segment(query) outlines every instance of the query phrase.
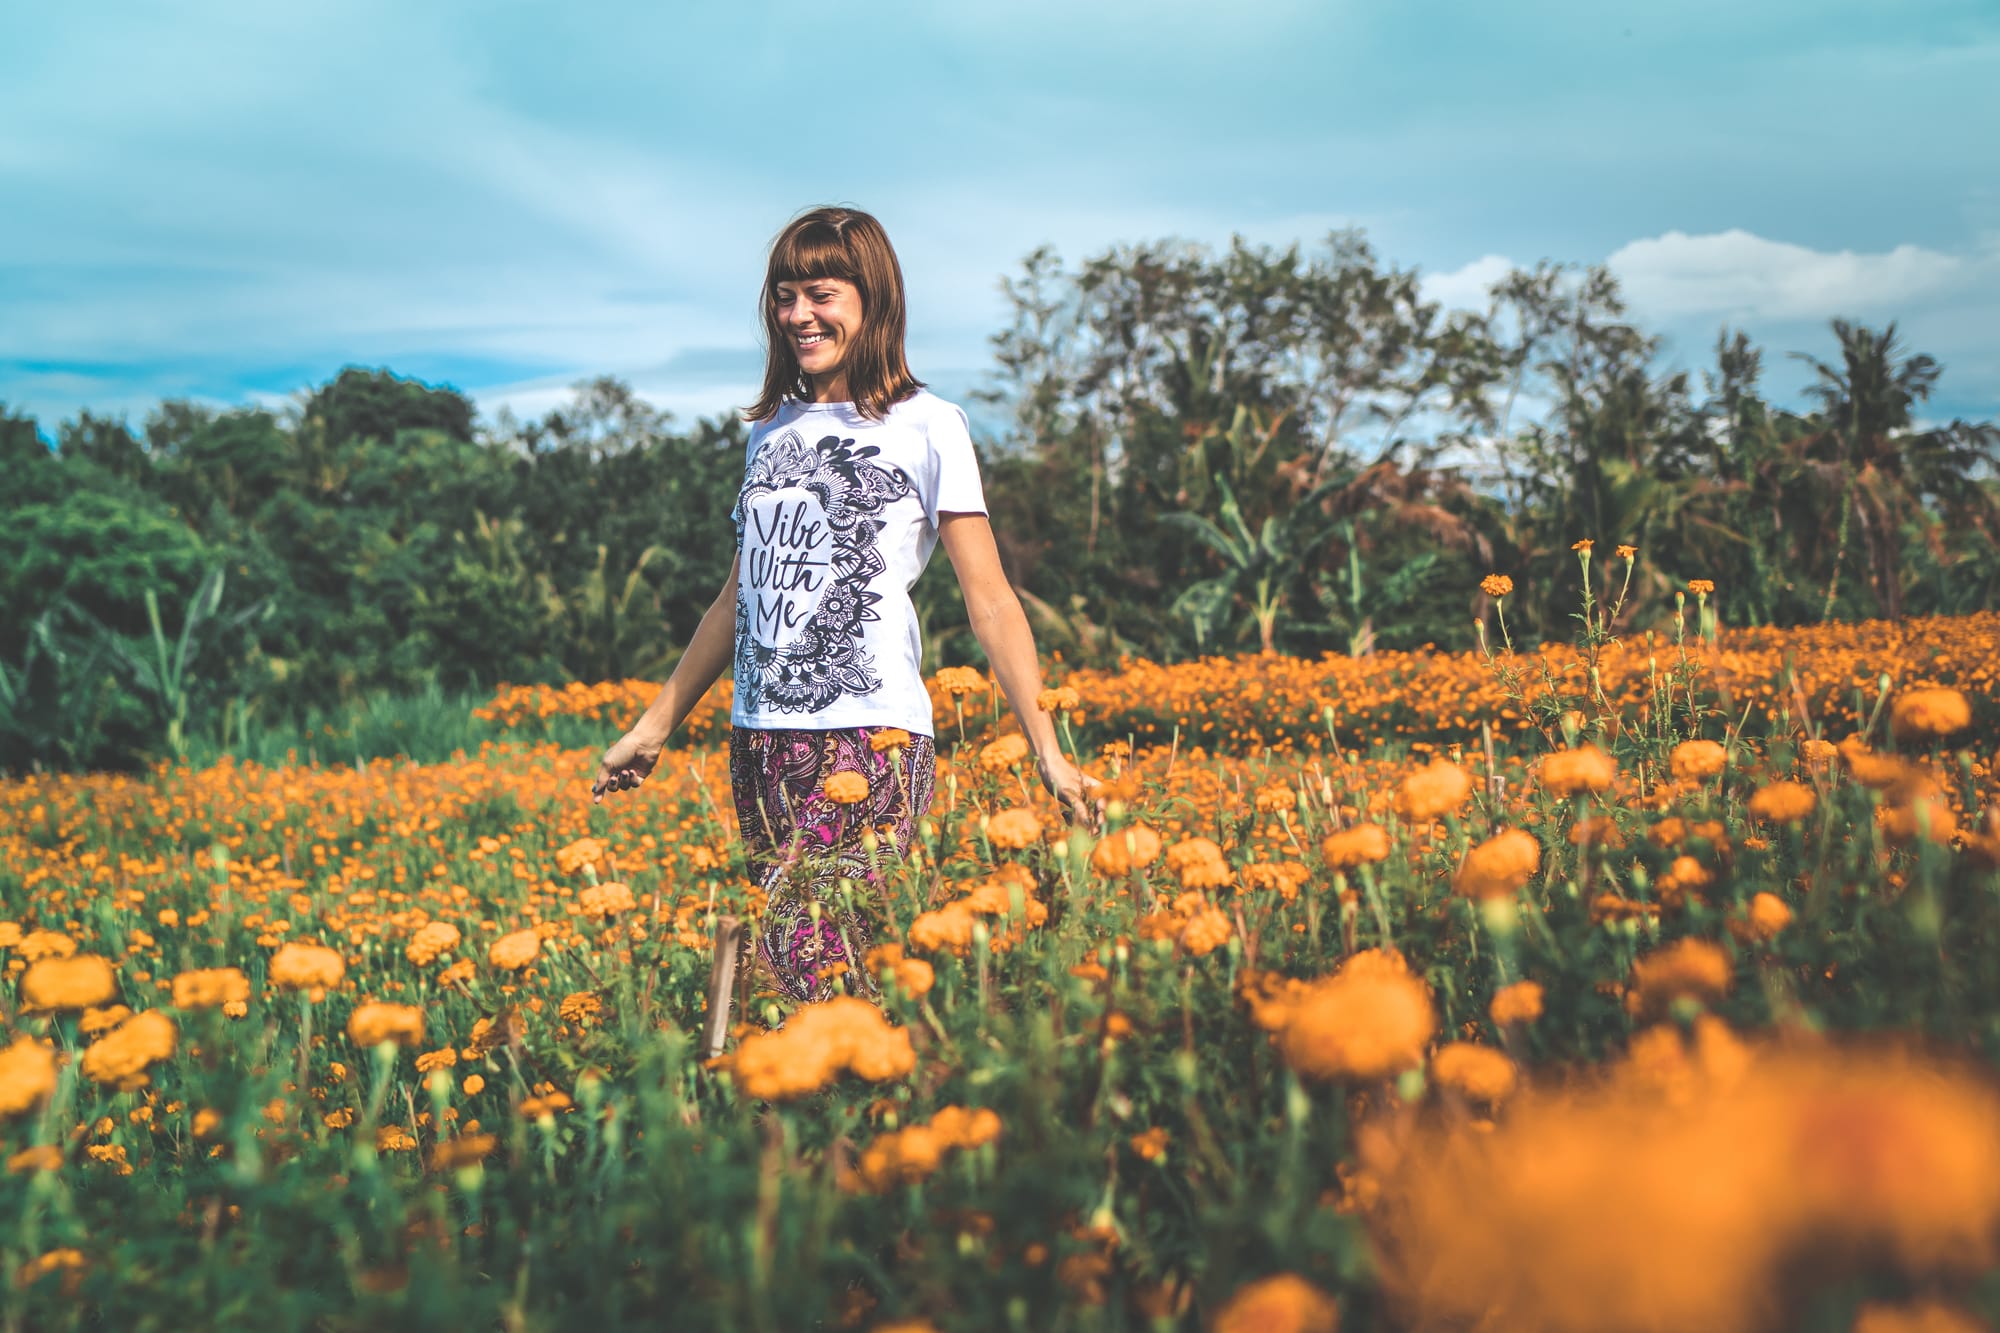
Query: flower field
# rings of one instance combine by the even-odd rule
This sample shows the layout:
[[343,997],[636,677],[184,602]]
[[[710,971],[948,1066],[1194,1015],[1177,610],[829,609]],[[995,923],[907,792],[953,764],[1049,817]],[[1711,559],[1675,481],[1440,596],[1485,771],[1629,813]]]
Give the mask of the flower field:
[[1664,628],[1653,642],[1321,660],[1261,657],[1069,674],[1041,700],[1114,799],[1103,838],[1063,825],[979,673],[948,670],[933,685],[941,760],[936,802],[906,857],[879,843],[883,890],[852,890],[875,926],[882,1007],[847,998],[788,1014],[750,994],[721,1058],[701,1049],[717,929],[759,909],[733,835],[721,687],[645,787],[591,806],[596,754],[534,739],[553,715],[628,723],[650,686],[506,690],[484,711],[515,736],[447,764],[185,768],[0,782],[0,1328],[1010,1329],[1958,1330],[2000,1314],[2000,680],[2000,615],[1778,632]]

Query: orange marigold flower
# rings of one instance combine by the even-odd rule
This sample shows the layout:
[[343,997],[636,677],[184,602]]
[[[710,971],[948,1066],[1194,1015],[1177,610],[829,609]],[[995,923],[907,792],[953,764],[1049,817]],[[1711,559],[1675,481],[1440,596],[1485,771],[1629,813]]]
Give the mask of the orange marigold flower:
[[48,957],[32,963],[22,975],[18,991],[24,1008],[38,1012],[84,1009],[109,1003],[116,994],[116,984],[111,961],[97,955],[80,954],[72,957]]
[[970,947],[977,918],[964,901],[958,900],[940,908],[922,912],[913,920],[908,932],[908,939],[913,946],[932,952],[946,951],[961,953]]
[[53,1049],[35,1038],[22,1036],[0,1051],[0,1121],[28,1112],[54,1091],[57,1081],[57,1069]]
[[942,668],[934,678],[937,686],[955,698],[986,688],[986,678],[979,670],[969,667],[959,666]]
[[862,1152],[856,1164],[854,1178],[849,1187],[873,1193],[882,1192],[897,1185],[907,1185],[926,1179],[940,1164],[947,1144],[927,1125],[917,1124],[880,1136]]
[[152,1010],[138,1014],[96,1042],[85,1051],[82,1061],[82,1072],[95,1082],[114,1085],[125,1092],[143,1087],[148,1080],[146,1070],[152,1065],[171,1056],[177,1044],[177,1028],[171,1018],[161,1011]]
[[1386,859],[1392,847],[1387,830],[1378,823],[1363,823],[1329,835],[1321,841],[1321,851],[1329,869],[1343,871]]
[[1219,845],[1205,837],[1186,838],[1166,851],[1165,865],[1179,880],[1184,890],[1202,891],[1218,889],[1233,884],[1234,876]]
[[1875,812],[1876,820],[1886,838],[1892,843],[1903,845],[1922,838],[1939,845],[1949,844],[1958,830],[1957,815],[1942,797],[1931,794],[1918,794],[1900,804],[1879,806]]
[[993,846],[1007,850],[1023,850],[1039,843],[1043,832],[1041,821],[1031,810],[1020,808],[1009,808],[992,815],[986,825],[986,836]]
[[1462,896],[1480,899],[1510,896],[1526,885],[1540,869],[1542,848],[1535,836],[1521,829],[1509,828],[1470,848],[1454,877],[1453,890]]
[[997,1140],[1002,1132],[1002,1123],[997,1113],[989,1108],[966,1109],[952,1104],[939,1109],[928,1125],[946,1145],[963,1149],[975,1148]]
[[351,1015],[347,1027],[348,1035],[359,1046],[372,1047],[384,1042],[392,1042],[398,1045],[413,1045],[421,1043],[424,1030],[423,1010],[411,1005],[377,1002],[369,1002],[357,1006]]
[[267,975],[272,984],[288,989],[318,991],[337,985],[345,972],[345,961],[341,954],[330,948],[302,942],[290,942],[281,946],[271,958]]
[[1676,857],[1656,883],[1661,899],[1670,906],[1676,905],[1686,893],[1693,892],[1698,894],[1712,885],[1715,879],[1714,872],[1693,856],[1683,854]]
[[1504,574],[1490,573],[1482,579],[1480,585],[1481,591],[1491,598],[1501,598],[1511,594],[1514,590],[1514,583],[1510,576]]
[[557,1013],[566,1022],[582,1025],[598,1017],[602,1013],[603,1005],[601,997],[592,992],[574,992],[565,996],[559,1004]]
[[408,1130],[399,1124],[392,1124],[378,1128],[376,1138],[376,1148],[378,1152],[394,1152],[413,1151],[417,1146],[417,1140]]
[[1161,854],[1161,842],[1157,832],[1143,824],[1133,824],[1107,833],[1092,851],[1091,866],[1096,872],[1109,878],[1118,878],[1151,864]]
[[1619,849],[1626,845],[1625,835],[1611,815],[1597,815],[1577,821],[1568,832],[1567,839],[1573,845]]
[[1747,922],[1751,935],[1758,940],[1768,941],[1774,938],[1793,921],[1793,912],[1783,899],[1769,892],[1758,892],[1752,899],[1748,909]]
[[574,1104],[570,1095],[547,1085],[540,1085],[549,1089],[539,1095],[528,1097],[522,1100],[517,1110],[524,1119],[537,1120],[544,1116],[552,1117],[558,1114],[566,1114],[573,1109]]
[[1164,1154],[1169,1143],[1169,1132],[1162,1127],[1153,1127],[1131,1137],[1128,1142],[1133,1152],[1143,1159],[1150,1161],[1159,1160]]
[[1636,1011],[1649,1015],[1663,1014],[1677,999],[1692,999],[1707,1004],[1727,993],[1733,981],[1733,966],[1726,952],[1713,942],[1688,937],[1658,949],[1634,961],[1629,996]]
[[1713,594],[1715,590],[1715,585],[1712,580],[1704,579],[1691,579],[1688,588],[1689,592],[1699,598],[1705,597]]
[[428,966],[440,956],[458,945],[462,936],[457,927],[448,923],[432,921],[420,927],[412,937],[405,951],[406,957],[414,964],[420,967]]
[[53,1144],[31,1146],[11,1155],[7,1161],[8,1174],[20,1174],[59,1170],[63,1161],[61,1150]]
[[886,727],[871,734],[869,740],[871,751],[876,753],[907,748],[911,742],[911,734],[903,728]]
[[1636,546],[1629,544],[1619,544],[1616,548],[1616,557],[1630,561],[1636,557]]
[[498,1143],[497,1137],[490,1133],[480,1132],[441,1141],[432,1149],[429,1165],[433,1171],[453,1170],[476,1164],[494,1152]]
[[1219,859],[1210,861],[1195,861],[1184,865],[1177,874],[1183,889],[1193,891],[1213,891],[1232,886],[1235,882],[1234,871],[1225,861]]
[[1885,799],[1892,802],[1907,801],[1916,796],[1934,793],[1937,785],[1928,767],[1891,755],[1877,754],[1858,736],[1846,737],[1837,748],[1844,764],[1857,783],[1883,792]]
[[914,998],[920,998],[928,994],[935,984],[935,971],[931,963],[922,959],[906,958],[898,960],[888,971],[898,987]]
[[577,894],[578,905],[584,915],[596,917],[609,917],[634,910],[637,904],[630,887],[623,882],[613,881],[588,887]]
[[133,1011],[122,1003],[85,1010],[78,1022],[78,1030],[86,1036],[94,1037],[117,1026],[131,1016]]
[[1290,1009],[1289,1018],[1277,1038],[1283,1059],[1296,1071],[1310,1078],[1344,1078],[1367,1082],[1387,1078],[1419,1065],[1437,1022],[1426,985],[1409,973],[1400,956],[1370,949],[1352,956],[1331,976],[1311,985]]
[[1297,796],[1291,787],[1280,784],[1270,784],[1257,789],[1254,794],[1255,809],[1262,814],[1289,812],[1296,808]]
[[1080,707],[1081,696],[1075,688],[1067,686],[1061,686],[1040,690],[1037,696],[1037,706],[1040,711],[1052,714],[1073,711]]
[[188,970],[175,976],[172,982],[172,1003],[176,1008],[185,1009],[217,1008],[231,1002],[247,1002],[250,994],[249,980],[240,969],[232,967]]
[[1592,550],[1594,543],[1593,539],[1580,539],[1572,544],[1571,548],[1573,552],[1577,552],[1588,553]]
[[461,1087],[462,1093],[467,1096],[475,1096],[482,1092],[486,1085],[482,1075],[475,1073],[467,1076],[462,1080]]
[[1457,811],[1472,794],[1472,779],[1465,769],[1448,759],[1438,758],[1405,777],[1399,785],[1394,804],[1395,812],[1404,820],[1417,823],[1428,823]]
[[1472,1101],[1491,1104],[1502,1101],[1513,1092],[1517,1081],[1516,1066],[1505,1054],[1488,1046],[1467,1042],[1452,1042],[1440,1047],[1431,1058],[1430,1071],[1435,1081]]
[[455,1048],[448,1046],[420,1054],[416,1059],[415,1066],[418,1073],[427,1075],[437,1070],[454,1067],[458,1062],[458,1054]]
[[[78,1249],[65,1247],[46,1252],[20,1265],[13,1278],[17,1287],[26,1288],[53,1272],[63,1274],[66,1285],[86,1266],[86,1258]],[[71,1291],[70,1286],[64,1285],[65,1292]],[[122,1174],[129,1174],[129,1169]]]
[[1559,798],[1606,791],[1615,781],[1618,765],[1609,754],[1593,744],[1549,753],[1538,765],[1538,778],[1545,790]]
[[1675,779],[1681,781],[1702,781],[1720,774],[1726,764],[1727,752],[1721,744],[1712,740],[1696,739],[1679,743],[1670,754],[1670,768]]
[[1167,849],[1164,862],[1167,869],[1177,875],[1192,865],[1223,863],[1225,858],[1222,848],[1211,839],[1196,836],[1185,838]]
[[593,837],[586,837],[573,842],[556,851],[556,864],[561,874],[568,875],[579,873],[587,867],[597,871],[608,864],[607,849],[603,841]]
[[865,776],[854,771],[844,770],[829,775],[825,780],[824,791],[828,800],[838,805],[852,805],[866,800],[869,794],[869,785]]
[[494,966],[511,972],[529,966],[540,954],[541,936],[534,928],[526,928],[506,934],[493,941],[488,950],[488,960]]
[[1752,795],[1747,804],[1748,813],[1754,818],[1771,823],[1796,823],[1809,817],[1816,807],[1817,799],[1812,788],[1794,781],[1780,780],[1767,784]]
[[1320,1288],[1295,1274],[1283,1273],[1249,1283],[1237,1290],[1216,1314],[1213,1333],[1338,1333],[1339,1313],[1335,1300]]
[[979,754],[979,764],[986,772],[1003,773],[1015,767],[1029,754],[1029,747],[1025,738],[1017,733],[1009,733],[983,746]]
[[1801,743],[1798,754],[1801,760],[1813,767],[1823,767],[1830,764],[1840,754],[1839,747],[1830,742],[1817,738],[1809,738]]
[[748,1097],[782,1102],[818,1091],[846,1072],[876,1083],[902,1078],[914,1070],[915,1058],[907,1029],[892,1027],[878,1007],[854,996],[842,996],[800,1008],[784,1027],[774,1032],[748,1035],[725,1062]]
[[1507,985],[1496,991],[1489,1007],[1489,1015],[1496,1026],[1531,1023],[1540,1018],[1543,1012],[1544,989],[1540,983],[1525,980]]
[[1310,868],[1297,862],[1253,862],[1242,867],[1240,872],[1243,884],[1249,889],[1276,892],[1285,903],[1295,900],[1300,889],[1311,876]]
[[1864,1303],[1857,1314],[1850,1333],[1992,1333],[1990,1325],[1964,1309],[1933,1300],[1928,1300],[1913,1305],[1901,1306],[1878,1302]]
[[1230,918],[1218,909],[1212,906],[1201,909],[1192,916],[1180,933],[1180,943],[1192,956],[1204,956],[1227,943],[1235,932]]
[[37,929],[18,938],[17,942],[12,946],[21,960],[30,963],[46,958],[64,958],[77,954],[78,942],[61,932]]
[[1967,696],[1954,688],[1925,688],[1906,691],[1897,697],[1891,710],[1891,731],[1898,741],[1919,742],[1939,740],[1967,728],[1971,723],[1971,711]]

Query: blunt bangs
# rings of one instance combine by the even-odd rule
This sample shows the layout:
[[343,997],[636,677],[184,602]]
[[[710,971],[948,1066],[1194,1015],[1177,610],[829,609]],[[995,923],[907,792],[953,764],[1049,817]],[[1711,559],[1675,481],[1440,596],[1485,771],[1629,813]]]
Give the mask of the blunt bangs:
[[831,224],[823,221],[817,221],[782,234],[771,251],[767,277],[768,297],[780,282],[798,283],[817,278],[833,278],[856,284],[865,303],[870,295],[848,243]]

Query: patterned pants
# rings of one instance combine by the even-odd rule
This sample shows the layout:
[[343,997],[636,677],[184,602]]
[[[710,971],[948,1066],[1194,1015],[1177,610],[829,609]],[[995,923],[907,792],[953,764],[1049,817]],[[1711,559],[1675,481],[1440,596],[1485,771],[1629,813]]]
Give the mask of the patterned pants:
[[[873,751],[869,738],[884,727],[857,727],[832,730],[762,729],[732,728],[730,755],[732,793],[751,873],[766,895],[762,924],[754,945],[753,969],[759,982],[796,1002],[820,1001],[843,990],[834,964],[844,964],[848,990],[872,996],[876,987],[860,965],[871,939],[867,921],[840,903],[836,883],[844,876],[860,889],[878,884],[880,876],[859,840],[871,828],[879,833],[878,861],[891,860],[914,841],[916,820],[929,809],[935,780],[934,740],[913,733],[892,762],[890,751]],[[826,778],[841,772],[859,773],[868,782],[866,799],[848,804],[833,803],[826,794]]]

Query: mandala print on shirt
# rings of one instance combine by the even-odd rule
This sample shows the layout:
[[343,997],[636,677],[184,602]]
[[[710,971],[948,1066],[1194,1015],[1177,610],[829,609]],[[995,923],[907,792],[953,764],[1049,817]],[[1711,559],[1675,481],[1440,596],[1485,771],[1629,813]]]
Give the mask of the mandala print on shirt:
[[869,583],[887,568],[876,542],[884,524],[877,516],[891,503],[914,492],[909,477],[899,469],[871,462],[880,449],[830,435],[809,446],[795,429],[787,429],[762,445],[750,464],[732,516],[744,538],[746,565],[740,578],[735,646],[735,682],[746,710],[812,714],[846,696],[871,694],[883,684],[863,643],[864,624],[880,619]]

